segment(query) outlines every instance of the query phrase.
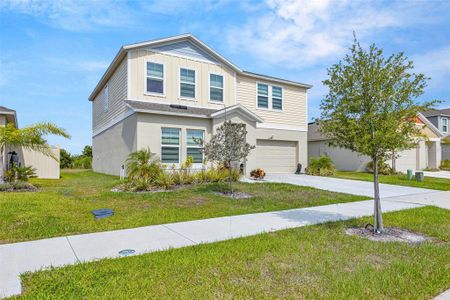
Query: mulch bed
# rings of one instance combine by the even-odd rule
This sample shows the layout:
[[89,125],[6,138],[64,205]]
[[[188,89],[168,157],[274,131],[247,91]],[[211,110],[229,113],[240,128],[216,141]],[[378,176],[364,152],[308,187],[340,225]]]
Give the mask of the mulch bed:
[[374,233],[373,229],[363,228],[356,228],[347,228],[344,232],[348,235],[357,236],[368,239],[372,241],[383,242],[404,242],[412,244],[419,244],[428,241],[433,239],[419,233],[414,232],[407,230],[399,228],[391,227],[385,228],[383,233]]

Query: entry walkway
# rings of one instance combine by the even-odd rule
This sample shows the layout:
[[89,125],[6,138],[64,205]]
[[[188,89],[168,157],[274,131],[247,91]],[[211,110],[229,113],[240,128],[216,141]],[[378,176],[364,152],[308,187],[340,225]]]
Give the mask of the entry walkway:
[[[317,224],[332,221],[346,220],[360,217],[373,215],[373,200],[362,201],[263,213],[241,215],[159,225],[112,231],[53,238],[26,242],[0,245],[0,297],[12,296],[21,293],[20,274],[29,271],[34,271],[51,266],[59,266],[90,261],[103,258],[112,258],[119,257],[119,251],[126,249],[133,249],[138,254],[220,241],[262,233]],[[435,192],[431,194],[417,194],[408,198],[400,197],[387,198],[382,200],[382,207],[384,212],[388,212],[420,207],[431,204],[442,205],[450,207],[450,192]]]

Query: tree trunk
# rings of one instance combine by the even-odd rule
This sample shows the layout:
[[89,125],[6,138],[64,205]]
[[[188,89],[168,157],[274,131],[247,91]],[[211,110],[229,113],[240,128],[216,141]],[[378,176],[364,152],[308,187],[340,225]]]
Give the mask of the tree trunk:
[[392,154],[392,170],[395,174],[396,172],[396,160],[395,151],[393,151]]
[[230,189],[230,193],[233,194],[232,179],[232,166],[230,161],[229,163],[229,181]]
[[373,168],[374,190],[374,229],[375,233],[382,233],[384,230],[382,215],[380,199],[379,185],[378,170],[378,160],[377,158],[373,158]]
[[4,158],[5,160],[4,151],[5,151],[2,146],[2,148],[0,148],[0,184],[3,184],[4,182],[4,171],[5,165]]

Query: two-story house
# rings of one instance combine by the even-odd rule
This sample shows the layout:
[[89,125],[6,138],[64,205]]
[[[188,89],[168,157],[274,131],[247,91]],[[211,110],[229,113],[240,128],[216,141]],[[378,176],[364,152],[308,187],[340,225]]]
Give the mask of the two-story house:
[[177,36],[128,45],[122,47],[89,97],[92,102],[93,136],[93,167],[95,171],[110,174],[118,174],[127,157],[131,152],[147,147],[159,156],[162,162],[167,165],[178,164],[192,156],[196,165],[200,166],[204,160],[203,153],[193,138],[204,138],[207,142],[217,129],[226,119],[246,124],[248,142],[256,147],[251,153],[245,165],[246,174],[258,167],[264,168],[267,172],[294,172],[298,163],[307,166],[307,91],[311,85],[253,73],[243,70],[190,34]]
[[440,132],[441,132],[443,136],[441,148],[443,153],[441,155],[443,160],[450,160],[450,130],[449,126],[450,126],[449,122],[450,118],[450,107],[445,109],[432,109],[422,113]]

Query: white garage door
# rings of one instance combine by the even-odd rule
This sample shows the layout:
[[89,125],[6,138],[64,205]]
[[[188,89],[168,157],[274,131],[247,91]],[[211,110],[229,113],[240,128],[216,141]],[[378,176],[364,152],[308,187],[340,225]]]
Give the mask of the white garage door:
[[417,150],[418,149],[415,148],[407,150],[401,152],[396,160],[396,167],[397,171],[400,171],[405,172],[409,169],[414,170],[416,170],[417,166]]
[[271,173],[290,173],[295,172],[297,163],[297,142],[289,141],[261,140],[257,140],[255,149],[259,167],[263,168],[266,172]]

